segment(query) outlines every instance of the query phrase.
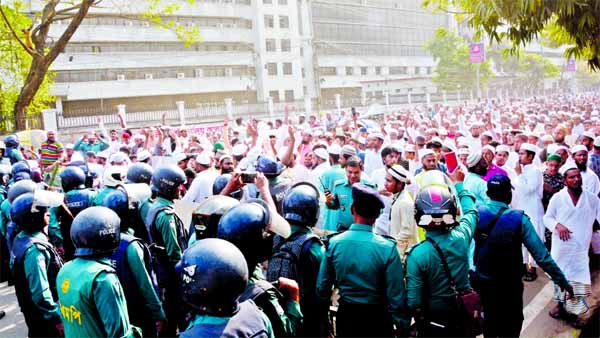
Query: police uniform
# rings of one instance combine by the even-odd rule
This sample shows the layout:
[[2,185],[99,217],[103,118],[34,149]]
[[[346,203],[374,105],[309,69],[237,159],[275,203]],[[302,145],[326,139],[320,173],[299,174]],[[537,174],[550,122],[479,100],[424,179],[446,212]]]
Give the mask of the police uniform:
[[[350,208],[353,202],[352,193],[352,187],[347,178],[335,181],[331,193],[334,197],[333,202],[326,205],[328,209],[334,210],[334,215],[329,221],[330,223],[325,223],[325,229],[335,229],[335,231],[344,231],[348,229],[353,222],[353,217]],[[373,189],[376,189],[376,185],[362,178],[359,182]]]
[[102,203],[105,197],[109,194],[115,190],[115,189],[116,188],[112,187],[105,186],[104,188],[100,189],[97,193],[96,197],[95,197],[93,205],[99,206],[103,204]]
[[[405,307],[406,298],[401,259],[394,240],[374,233],[371,225],[353,223],[346,232],[331,237],[325,259],[322,261],[317,282],[317,291],[321,302],[325,307],[321,310],[327,312],[334,284],[338,289],[340,297],[336,322],[338,336],[393,336],[393,325],[402,332],[408,328],[410,317]],[[354,199],[355,205],[370,206],[372,214],[376,213],[373,208],[383,208],[383,203],[376,192],[363,185],[355,185],[352,189],[350,199]],[[359,247],[361,254],[356,254]],[[345,185],[337,185],[336,187],[345,187]]]
[[[333,185],[336,181],[344,179],[346,174],[343,168],[338,164],[336,164],[322,174],[320,184],[317,186],[322,193],[326,190],[333,191]],[[336,231],[337,222],[335,219],[337,211],[323,206],[323,220],[322,218],[323,229],[327,231]]]
[[[456,315],[456,299],[454,293],[450,287],[447,276],[437,252],[431,244],[424,241],[409,249],[406,254],[407,305],[414,314],[421,310],[426,323],[436,323],[426,327],[425,336],[450,336],[459,334],[459,319]],[[459,224],[449,231],[428,230],[425,236],[434,240],[444,252],[449,268],[458,290],[463,290],[470,287],[468,276],[469,266],[468,252],[478,218],[474,196],[468,191],[463,189],[463,183],[457,183],[455,186],[462,210],[462,216]]]
[[96,191],[89,189],[75,189],[65,193],[65,204],[68,209],[68,211],[62,206],[50,209],[49,234],[51,240],[55,246],[63,248],[65,261],[69,261],[73,259],[73,255],[75,250],[70,235],[70,230],[73,219],[83,210],[93,205],[96,195]]

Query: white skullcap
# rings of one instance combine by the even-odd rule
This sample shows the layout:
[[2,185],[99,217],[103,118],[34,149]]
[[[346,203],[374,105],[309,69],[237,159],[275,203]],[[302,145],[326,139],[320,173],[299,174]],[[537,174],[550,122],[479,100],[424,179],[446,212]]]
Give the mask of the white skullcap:
[[149,151],[144,149],[139,149],[137,153],[137,157],[138,161],[144,161],[149,158],[151,157],[151,155]]
[[335,143],[330,146],[329,146],[327,150],[329,154],[336,155],[340,155],[342,151],[342,147],[339,145]]
[[473,167],[479,163],[482,157],[481,152],[477,151],[478,152],[472,152],[468,155],[467,160],[467,167],[469,168]]
[[457,155],[469,155],[470,151],[468,148],[459,148],[457,151]]
[[144,141],[145,141],[146,137],[142,134],[135,134],[133,137],[134,140],[138,139]]
[[559,169],[559,173],[564,176],[567,171],[573,169],[578,169],[577,165],[572,161],[568,161]]
[[342,148],[342,154],[345,155],[352,156],[356,156],[357,153],[355,148],[353,146],[349,145],[344,145]]
[[85,162],[83,156],[80,152],[74,152],[69,163],[71,164],[72,163],[81,162]]
[[496,147],[496,151],[497,153],[502,152],[510,153],[511,151],[510,147],[506,145],[502,144]]
[[529,151],[535,153],[537,153],[538,149],[538,147],[532,144],[528,143],[523,143],[520,148],[524,150]]
[[72,143],[67,143],[65,147],[65,149],[74,149],[74,144]]
[[543,142],[554,142],[554,139],[552,135],[547,134],[543,136],[542,135],[541,140]]
[[324,160],[328,160],[329,156],[329,155],[326,149],[322,148],[318,148],[314,150],[314,154],[318,157]]
[[488,144],[489,145],[485,145],[482,149],[483,150],[488,150],[495,154],[496,150],[494,147]]
[[450,140],[446,140],[442,145],[442,146],[447,148],[454,152],[456,151],[456,147],[452,141]]
[[489,131],[486,131],[482,133],[482,136],[486,136],[490,138],[490,139],[494,139],[494,138],[493,134]]
[[571,153],[574,154],[581,151],[585,151],[588,152],[588,149],[583,145],[576,145],[571,149]]
[[600,147],[600,136],[599,136],[595,138],[594,142],[594,146],[596,147]]
[[381,140],[383,140],[385,139],[384,135],[380,132],[373,132],[368,135],[369,138],[377,138]]
[[587,137],[593,140],[597,137],[595,135],[594,132],[590,131],[585,131],[582,135],[582,136]]
[[422,159],[427,156],[430,155],[434,155],[434,151],[430,149],[420,149],[418,153],[420,159]]
[[212,157],[209,151],[204,151],[198,155],[197,156],[195,159],[195,162],[206,167],[209,167],[212,161]]
[[396,164],[391,167],[386,172],[396,179],[401,182],[405,182],[405,184],[408,180],[409,174],[402,166]]
[[128,157],[127,156],[125,153],[121,152],[117,152],[113,154],[110,157],[109,163],[120,162],[127,162]]
[[242,156],[248,149],[248,148],[245,144],[241,143],[237,143],[232,149],[232,155],[235,156]]

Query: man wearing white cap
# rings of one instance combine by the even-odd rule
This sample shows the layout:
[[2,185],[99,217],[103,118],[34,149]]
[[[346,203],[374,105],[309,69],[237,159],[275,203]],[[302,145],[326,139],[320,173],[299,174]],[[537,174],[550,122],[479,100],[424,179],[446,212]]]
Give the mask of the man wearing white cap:
[[182,200],[196,203],[201,202],[212,195],[212,189],[214,181],[219,175],[217,171],[211,169],[212,161],[213,161],[211,153],[208,151],[204,151],[195,157],[195,169],[197,174]]
[[372,172],[376,169],[384,167],[384,166],[381,160],[381,150],[384,140],[384,135],[378,131],[373,133],[369,134],[368,141],[368,148],[365,152],[364,165],[364,173],[370,177],[371,177]]
[[409,172],[399,165],[393,165],[387,171],[385,182],[385,189],[389,192],[393,194],[391,202],[391,211],[389,217],[389,227],[387,235],[394,237],[396,239],[398,248],[403,259],[406,251],[410,246],[416,243],[418,238],[417,233],[416,222],[414,216],[414,201],[405,187],[409,182]]
[[580,136],[579,140],[580,144],[585,146],[588,151],[591,151],[593,146],[594,141],[596,137],[593,131],[586,131]]
[[496,153],[494,159],[496,166],[497,166],[505,171],[513,183],[517,179],[517,175],[514,169],[507,165],[507,161],[511,152],[510,147],[506,145],[498,145],[496,148]]
[[487,185],[483,178],[487,172],[487,164],[480,151],[471,151],[467,158],[467,162],[468,174],[465,176],[463,184],[464,188],[473,194],[476,199],[476,203],[485,205],[489,200],[487,193]]
[[588,170],[587,166],[588,158],[588,152],[587,148],[583,145],[576,145],[571,149],[572,157],[573,161],[579,170],[582,178],[582,185],[584,190],[588,191],[597,196],[600,192],[600,181],[598,177],[592,170]]
[[[515,167],[515,171],[518,176],[514,182],[515,192],[513,199],[513,204],[514,208],[523,210],[529,216],[540,239],[544,242],[544,224],[542,220],[544,213],[542,201],[543,193],[543,172],[536,166],[533,163],[537,151],[537,147],[528,143],[524,143],[520,146],[519,155],[519,161]],[[534,281],[537,277],[537,272],[535,266],[535,261],[531,260],[528,252],[523,248],[524,264],[532,263],[525,274],[524,281]]]
[[316,187],[320,185],[320,181],[324,172],[330,169],[329,153],[325,147],[315,147],[313,150],[314,156],[315,162],[316,160],[316,165],[311,172],[311,183]]
[[[592,236],[594,221],[600,221],[600,201],[596,195],[589,192],[582,188],[582,178],[576,163],[568,162],[560,170],[565,182],[565,187],[551,198],[544,220],[545,225],[552,231],[552,242],[551,255],[573,287],[575,299],[569,299],[569,304],[572,312],[586,311],[587,307],[584,302],[584,297],[591,294],[591,281],[588,252]],[[572,326],[579,328],[584,322],[575,315],[566,314],[564,302],[565,298],[563,292],[555,286],[555,299],[558,303],[556,307],[550,311],[550,316],[557,319],[566,319]]]
[[375,222],[373,227],[376,232],[388,235],[389,221],[391,208],[391,193],[388,192],[385,187],[387,170],[398,162],[399,154],[398,150],[394,147],[390,146],[386,146],[381,150],[382,161],[385,167],[374,170],[372,174],[372,180],[377,186],[379,193],[382,195],[381,198],[384,203],[384,207],[380,215]]

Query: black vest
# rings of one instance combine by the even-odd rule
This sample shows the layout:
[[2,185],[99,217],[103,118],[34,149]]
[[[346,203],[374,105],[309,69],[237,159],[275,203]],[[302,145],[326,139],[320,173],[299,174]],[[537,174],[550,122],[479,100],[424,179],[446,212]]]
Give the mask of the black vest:
[[65,204],[72,215],[69,215],[67,211],[62,207],[58,208],[59,211],[58,216],[60,220],[60,230],[63,240],[64,257],[66,262],[67,261],[73,260],[75,248],[70,236],[70,231],[73,219],[75,217],[83,210],[91,206],[90,202],[90,198],[92,191],[88,189],[76,190],[77,193],[65,194]]

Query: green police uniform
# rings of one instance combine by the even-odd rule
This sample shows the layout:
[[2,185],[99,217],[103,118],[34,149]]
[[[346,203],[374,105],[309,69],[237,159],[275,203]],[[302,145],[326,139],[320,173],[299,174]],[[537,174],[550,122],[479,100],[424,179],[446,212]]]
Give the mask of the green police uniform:
[[[338,163],[337,165],[333,165],[330,169],[326,170],[321,177],[321,181],[318,187],[320,191],[324,193],[325,189],[332,191],[334,183],[339,180],[343,180],[345,177],[345,171]],[[322,206],[323,218],[323,229],[329,231],[336,231],[337,222],[336,218],[336,211]]]
[[93,205],[96,206],[102,206],[102,203],[105,197],[112,192],[116,190],[114,187],[109,187],[107,186],[99,190],[95,198],[94,197]]
[[372,226],[363,224],[352,224],[348,230],[340,234],[331,237],[325,259],[322,261],[317,282],[317,290],[324,312],[328,308],[334,285],[339,289],[340,300],[339,315],[346,307],[349,312],[360,313],[364,314],[364,322],[375,330],[384,330],[379,332],[373,331],[373,336],[389,335],[393,322],[399,330],[406,330],[410,322],[410,317],[405,306],[406,297],[404,284],[402,262],[395,241],[372,232]]
[[6,237],[8,224],[11,220],[10,215],[10,204],[8,200],[9,199],[5,199],[1,202],[0,207],[0,232],[2,236]]
[[106,149],[109,148],[109,144],[102,139],[100,138],[98,139],[92,144],[86,141],[84,142],[82,137],[74,144],[74,148],[72,148],[76,151],[80,151],[84,154],[85,154],[89,151],[91,151],[95,153],[97,153]]
[[90,259],[82,258],[76,258],[64,265],[58,275],[57,284],[60,306],[60,311],[63,321],[66,337],[133,337],[134,327],[130,325],[127,311],[127,307],[122,288],[115,271],[107,258]]
[[[455,296],[449,285],[447,276],[437,252],[431,243],[424,241],[409,249],[406,254],[407,305],[414,314],[419,309],[423,312],[428,320],[439,324],[452,323],[452,319],[456,313],[456,301]],[[475,207],[475,196],[468,191],[463,189],[463,183],[457,183],[455,186],[462,210],[462,216],[458,225],[453,228],[448,232],[432,230],[426,231],[426,237],[434,240],[444,252],[449,268],[459,291],[470,287],[468,276],[469,264],[468,253],[478,219],[478,213]]]
[[[178,236],[176,228],[177,224],[174,213],[170,211],[167,210],[159,212],[154,222],[154,226],[160,235],[164,243],[169,262],[174,266],[180,261],[184,248],[182,248],[178,242]],[[151,207],[165,207],[172,206],[173,202],[159,196]],[[185,232],[185,228],[181,229]]]
[[63,239],[60,229],[60,225],[58,221],[57,212],[57,208],[50,208],[49,212],[49,216],[48,233],[49,240],[56,248],[62,247]]
[[[351,211],[351,206],[353,202],[352,195],[352,185],[349,183],[347,178],[335,181],[331,193],[334,197],[334,201],[330,204],[326,204],[327,208],[334,211],[333,215],[330,219],[330,223],[325,223],[325,229],[334,229],[337,231],[346,231],[354,221]],[[377,189],[376,185],[362,178],[359,182],[375,190]]]

